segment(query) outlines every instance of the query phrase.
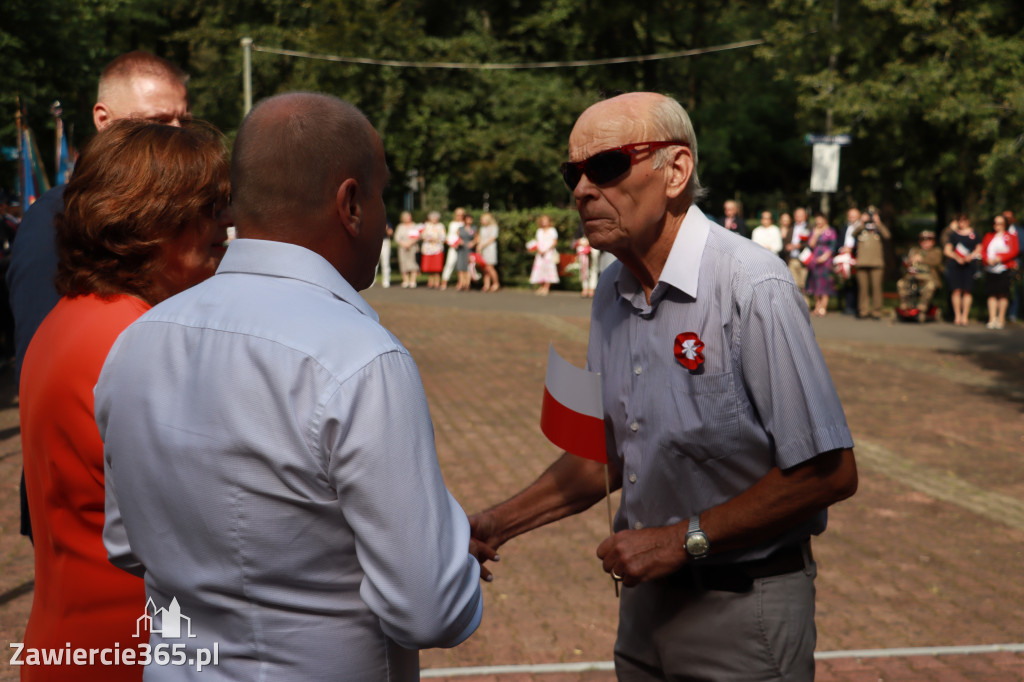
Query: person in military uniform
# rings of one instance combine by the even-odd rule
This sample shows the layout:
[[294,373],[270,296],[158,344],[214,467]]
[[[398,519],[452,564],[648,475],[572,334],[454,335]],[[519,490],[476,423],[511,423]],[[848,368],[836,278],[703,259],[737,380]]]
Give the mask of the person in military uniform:
[[[936,247],[935,233],[926,229],[919,234],[919,246],[911,248],[905,260],[907,272],[897,283],[901,314],[916,308],[918,321],[925,321],[934,293],[941,285],[940,269],[942,265],[942,251]],[[917,291],[917,301],[914,300],[915,283]]]

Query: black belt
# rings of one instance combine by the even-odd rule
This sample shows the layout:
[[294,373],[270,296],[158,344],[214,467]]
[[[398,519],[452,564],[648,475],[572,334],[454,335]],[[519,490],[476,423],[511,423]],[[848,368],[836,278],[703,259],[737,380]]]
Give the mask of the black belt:
[[809,542],[782,548],[762,559],[723,565],[704,565],[697,562],[691,562],[681,570],[665,578],[674,588],[697,591],[711,590],[743,593],[752,590],[754,580],[800,571],[805,568],[804,544],[807,544],[807,558],[811,559]]

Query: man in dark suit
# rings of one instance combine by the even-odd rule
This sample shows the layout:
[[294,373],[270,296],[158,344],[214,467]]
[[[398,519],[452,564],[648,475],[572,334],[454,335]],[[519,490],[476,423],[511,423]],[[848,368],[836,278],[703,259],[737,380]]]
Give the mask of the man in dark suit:
[[723,207],[724,215],[722,225],[728,229],[744,237],[749,238],[750,234],[743,218],[739,211],[739,207],[737,202],[733,200],[726,200]]

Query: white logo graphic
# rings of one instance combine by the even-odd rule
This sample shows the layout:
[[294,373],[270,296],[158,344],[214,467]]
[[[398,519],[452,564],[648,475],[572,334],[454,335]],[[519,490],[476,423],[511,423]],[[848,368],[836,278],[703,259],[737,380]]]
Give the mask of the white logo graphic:
[[[10,648],[15,650],[10,660],[11,666],[114,666],[194,666],[195,672],[201,672],[204,667],[219,665],[219,642],[212,642],[212,648],[178,643],[161,642],[153,645],[147,642],[141,642],[122,648],[119,642],[115,641],[113,647],[99,648],[73,647],[69,641],[64,648],[28,648],[21,642],[10,643]],[[198,638],[192,633],[191,618],[183,615],[177,599],[173,598],[168,608],[157,608],[152,598],[148,598],[144,614],[137,619],[134,637],[148,639],[150,633],[161,635],[164,640]],[[70,676],[65,679],[78,679]]]
[[[166,639],[177,639],[182,637],[182,621],[185,621],[186,638],[194,638],[198,636],[191,632],[191,618],[182,615],[180,607],[175,596],[167,608],[157,608],[151,597],[147,601],[144,614],[137,619],[136,631],[133,637],[138,638],[146,632],[159,634]],[[156,627],[156,619],[159,615],[159,627]]]

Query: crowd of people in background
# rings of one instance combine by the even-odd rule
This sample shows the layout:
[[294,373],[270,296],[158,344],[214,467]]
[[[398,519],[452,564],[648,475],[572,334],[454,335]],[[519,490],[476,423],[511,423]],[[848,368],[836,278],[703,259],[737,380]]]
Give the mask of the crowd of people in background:
[[[824,318],[832,308],[860,319],[882,319],[884,310],[884,279],[888,252],[898,256],[900,275],[895,287],[899,302],[894,311],[899,319],[923,322],[942,318],[937,302],[948,301],[949,318],[957,327],[969,324],[976,281],[983,278],[989,329],[1003,329],[1008,321],[1017,321],[1022,293],[1020,231],[1014,212],[1009,209],[994,217],[991,230],[979,235],[966,214],[958,214],[938,237],[929,228],[918,233],[916,244],[905,251],[892,244],[893,234],[874,207],[847,209],[844,224],[835,228],[825,214],[802,207],[775,215],[771,210],[760,211],[759,225],[749,230],[737,200],[725,201],[720,224],[773,252],[785,261],[798,287],[804,294],[811,315]],[[403,211],[393,233],[402,288],[417,288],[420,274],[426,275],[426,287],[444,291],[455,273],[457,291],[469,291],[478,281],[483,292],[495,292],[501,287],[497,266],[499,226],[491,212],[480,213],[478,228],[474,216],[461,207],[455,209],[446,227],[437,211],[430,212],[424,223],[414,223],[411,212]],[[538,295],[547,295],[558,281],[566,260],[558,250],[559,235],[548,214],[538,215],[536,232],[524,247],[533,257],[528,279]],[[572,241],[574,264],[569,267],[578,272],[582,297],[592,297],[599,272],[606,266],[601,253],[592,250],[581,228]],[[391,246],[388,238],[381,252],[380,279],[385,288],[390,284]]]
[[[883,310],[883,278],[886,268],[886,251],[891,248],[892,233],[873,207],[847,210],[843,227],[833,228],[826,215],[800,207],[776,216],[769,210],[761,211],[758,227],[748,230],[737,201],[725,201],[721,224],[785,259],[796,284],[803,291],[811,314],[823,318],[834,305],[843,313],[865,319],[881,319]],[[938,301],[947,300],[950,320],[957,326],[969,325],[976,281],[983,278],[988,329],[1003,329],[1007,322],[1017,321],[1024,289],[1020,229],[1015,213],[1009,209],[993,217],[991,230],[979,234],[966,214],[957,214],[939,235],[927,228],[918,234],[916,244],[899,255],[901,274],[896,284],[897,314],[901,319],[923,321],[941,319]],[[394,241],[402,288],[417,288],[420,274],[426,275],[426,288],[444,290],[456,274],[456,291],[467,291],[478,281],[482,292],[494,292],[502,288],[497,266],[499,226],[491,212],[480,213],[478,227],[472,213],[457,207],[446,227],[439,212],[433,210],[422,224],[414,222],[411,212],[403,211],[395,228],[389,227],[380,255],[379,278],[385,289],[391,284],[392,245]],[[525,246],[534,257],[528,280],[538,295],[546,295],[560,280],[559,236],[548,215],[538,216],[536,234]],[[573,241],[582,297],[592,297],[599,269],[600,252],[592,251],[581,229]],[[3,267],[19,221],[4,194]],[[13,333],[0,331],[0,342],[7,343]]]
[[[403,211],[396,227],[387,233],[397,244],[398,266],[404,288],[418,288],[418,277],[421,272],[427,276],[427,289],[447,290],[452,274],[456,275],[456,291],[470,291],[474,282],[481,281],[482,292],[496,292],[502,287],[497,268],[500,227],[491,212],[481,213],[479,228],[473,215],[460,207],[455,209],[447,228],[442,224],[440,213],[432,210],[424,223],[414,223],[411,212]],[[535,237],[526,243],[526,249],[535,256],[528,281],[536,287],[537,295],[548,295],[551,285],[559,282],[560,256],[557,248],[559,236],[549,215],[543,214],[538,217]],[[379,270],[382,287],[390,287],[390,239],[385,239]],[[583,297],[588,297],[592,291],[588,263],[581,276],[584,283]],[[577,254],[582,260],[590,251],[584,236],[577,241]]]
[[[845,225],[839,231],[830,225],[827,215],[814,213],[812,226],[808,222],[808,210],[801,207],[778,216],[778,225],[772,211],[761,211],[760,224],[748,233],[738,202],[731,200],[724,202],[722,225],[786,259],[795,282],[803,292],[812,315],[824,318],[833,299],[843,313],[863,319],[881,319],[883,312],[883,288],[887,250],[891,248],[892,233],[873,206],[863,212],[855,207],[848,208]],[[1012,210],[1006,210],[993,218],[992,230],[982,235],[975,231],[967,214],[959,213],[937,239],[933,230],[920,231],[916,244],[902,257],[902,275],[897,283],[897,317],[923,322],[939,319],[938,307],[933,304],[937,292],[944,287],[948,290],[952,320],[956,326],[968,326],[976,280],[983,277],[988,312],[987,329],[1003,329],[1008,321],[1017,321],[1020,306],[1022,259],[1019,238],[1021,229]]]
[[[452,211],[452,220],[445,226],[438,211],[430,211],[424,223],[415,222],[411,211],[402,211],[396,225],[388,231],[381,253],[378,273],[381,286],[387,288],[391,285],[392,247],[389,241],[394,240],[402,288],[414,289],[420,287],[420,276],[425,275],[427,289],[446,290],[453,274],[456,274],[456,291],[470,291],[477,281],[482,292],[497,292],[501,287],[501,278],[498,271],[500,228],[493,214],[485,211],[480,214],[478,228],[474,216],[460,206]],[[577,273],[582,298],[592,298],[599,274],[616,260],[611,254],[592,249],[580,223],[571,243],[571,251],[559,252],[560,235],[549,214],[540,214],[536,220],[536,231],[523,247],[532,258],[528,280],[537,295],[549,295],[552,286],[561,282],[563,273]]]
[[[441,216],[437,211],[430,212],[425,223],[414,223],[411,212],[403,211],[393,233],[398,250],[398,264],[403,288],[418,288],[418,277],[421,272],[427,276],[427,289],[447,290],[452,274],[456,274],[456,291],[469,291],[474,281],[482,280],[482,292],[494,292],[500,289],[500,279],[497,271],[499,226],[491,213],[486,212],[480,215],[480,227],[476,226],[474,216],[461,207],[453,211],[453,218],[446,228],[440,220]],[[382,248],[379,268],[382,285],[385,289],[390,286],[390,267],[391,249],[387,237]],[[393,236],[389,228],[388,237]]]

